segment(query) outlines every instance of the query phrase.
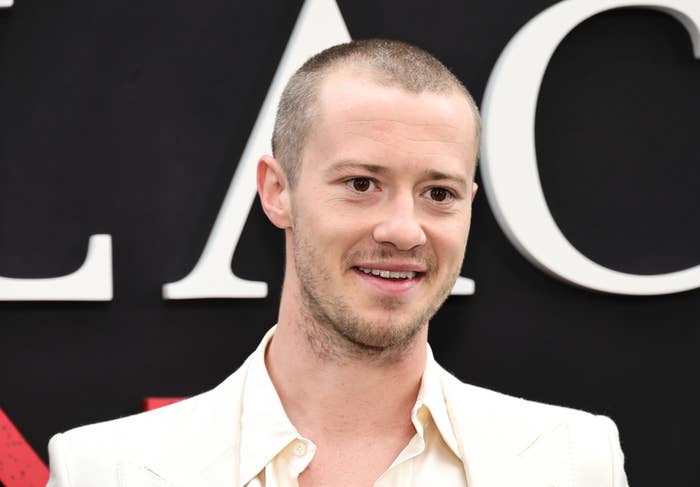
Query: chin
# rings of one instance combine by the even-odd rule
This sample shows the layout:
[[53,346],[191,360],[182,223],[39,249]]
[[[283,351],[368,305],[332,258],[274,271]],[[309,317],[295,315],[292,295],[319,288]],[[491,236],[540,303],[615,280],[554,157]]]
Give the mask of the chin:
[[403,313],[399,316],[387,316],[384,312],[382,316],[373,316],[369,315],[352,317],[342,323],[336,323],[336,329],[343,337],[354,345],[369,349],[382,350],[402,346],[410,342],[427,324],[427,320],[412,320]]

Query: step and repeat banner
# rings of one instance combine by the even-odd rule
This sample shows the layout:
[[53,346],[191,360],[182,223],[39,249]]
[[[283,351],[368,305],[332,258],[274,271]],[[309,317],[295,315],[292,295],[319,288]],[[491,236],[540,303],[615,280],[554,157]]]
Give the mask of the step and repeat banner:
[[470,241],[461,276],[448,300],[431,323],[430,340],[437,360],[464,381],[514,395],[609,415],[619,426],[630,486],[699,485],[698,448],[700,363],[700,4],[695,0],[489,0],[374,0],[164,1],[0,0],[0,485],[37,487],[46,482],[47,440],[56,432],[137,412],[210,389],[238,367],[276,319],[284,261],[283,234],[268,223],[255,196],[255,164],[268,151],[276,101],[288,76],[312,53],[352,38],[393,38],[416,44],[436,55],[469,87],[483,112],[484,136]]

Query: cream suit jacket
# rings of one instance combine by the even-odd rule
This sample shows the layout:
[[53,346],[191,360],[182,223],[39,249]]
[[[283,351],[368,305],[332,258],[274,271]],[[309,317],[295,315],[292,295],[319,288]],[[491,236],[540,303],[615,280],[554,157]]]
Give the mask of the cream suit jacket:
[[[82,427],[54,436],[49,443],[51,476],[47,487],[239,487],[240,412],[243,389],[250,357],[239,369],[216,388],[181,402],[156,410],[99,424]],[[440,368],[441,381],[450,420],[457,439],[469,487],[627,487],[622,455],[615,425],[609,419],[579,411],[527,401],[465,384]],[[438,473],[432,485],[442,486]]]

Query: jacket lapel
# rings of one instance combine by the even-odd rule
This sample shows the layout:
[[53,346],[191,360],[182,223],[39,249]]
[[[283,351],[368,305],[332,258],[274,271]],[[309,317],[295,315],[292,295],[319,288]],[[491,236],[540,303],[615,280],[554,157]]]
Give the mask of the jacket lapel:
[[484,441],[484,432],[471,431],[473,436],[467,437],[462,437],[463,451],[463,461],[468,487],[546,487],[533,473],[527,469],[527,465],[516,455],[502,446],[489,441]]
[[504,411],[505,397],[497,393],[462,383],[441,368],[443,392],[450,420],[457,439],[467,480],[468,487],[552,487],[541,479],[538,472],[533,472],[519,455],[538,435],[526,424],[507,420],[515,411]]

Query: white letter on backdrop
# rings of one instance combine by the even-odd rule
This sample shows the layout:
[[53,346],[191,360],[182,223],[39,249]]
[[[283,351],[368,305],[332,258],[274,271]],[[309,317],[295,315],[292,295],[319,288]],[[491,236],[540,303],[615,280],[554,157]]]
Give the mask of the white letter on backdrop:
[[[41,278],[29,279],[0,277],[0,301],[109,301],[113,298],[112,274],[111,236],[107,235],[94,235],[90,237],[86,259],[78,270],[68,275],[51,278]],[[0,8],[13,6],[13,0],[0,0]]]
[[[286,83],[296,69],[314,54],[330,46],[349,41],[350,36],[343,18],[335,0],[305,0],[279,65],[253,128],[203,252],[193,270],[184,279],[163,285],[163,299],[234,298],[264,298],[267,294],[267,283],[245,280],[234,275],[231,270],[231,261],[256,194],[255,176],[257,161],[262,154],[270,152],[270,139],[273,129],[277,104]],[[474,281],[460,277],[454,287],[453,294],[473,294]]]
[[0,277],[0,301],[109,301],[113,298],[111,237],[107,235],[92,235],[89,240],[86,259],[78,270],[68,275],[51,278],[39,278],[29,279]]
[[481,173],[488,199],[499,224],[515,247],[537,267],[568,283],[603,292],[631,295],[653,295],[680,292],[700,287],[700,265],[681,271],[651,276],[622,273],[603,267],[584,256],[568,241],[557,226],[546,203],[538,174],[535,146],[535,113],[541,83],[548,64],[557,46],[572,29],[591,16],[607,10],[623,7],[645,7],[668,13],[680,21],[689,33],[694,47],[695,57],[700,58],[700,0],[566,0],[547,9],[527,23],[511,40],[501,55],[493,70],[486,89],[482,106],[484,122],[484,132]]

